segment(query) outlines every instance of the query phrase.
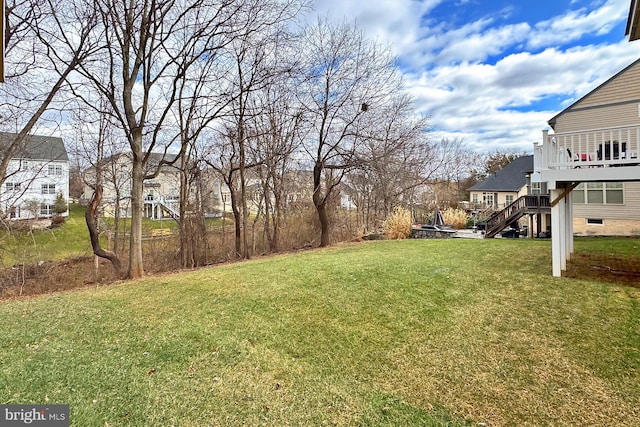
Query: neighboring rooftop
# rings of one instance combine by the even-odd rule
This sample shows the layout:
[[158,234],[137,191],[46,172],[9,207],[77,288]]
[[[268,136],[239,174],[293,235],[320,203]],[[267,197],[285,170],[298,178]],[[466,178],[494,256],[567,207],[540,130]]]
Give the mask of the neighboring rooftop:
[[[49,136],[35,135],[26,136],[24,143],[14,152],[12,157],[18,159],[46,160],[67,161],[70,160],[63,142],[62,138]],[[4,151],[14,140],[16,136],[14,133],[0,132],[0,153]]]
[[516,192],[526,185],[526,178],[525,173],[533,171],[533,154],[516,158],[502,169],[496,172],[481,182],[470,188],[470,191],[484,191],[507,192]]

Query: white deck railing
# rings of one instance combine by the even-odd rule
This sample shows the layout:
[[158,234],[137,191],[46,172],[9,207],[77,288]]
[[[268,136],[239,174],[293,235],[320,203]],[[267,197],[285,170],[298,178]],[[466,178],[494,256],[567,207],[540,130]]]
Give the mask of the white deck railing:
[[542,170],[556,169],[564,169],[636,165],[640,164],[640,125],[588,130],[583,131],[549,134],[548,131],[543,131],[543,144],[535,143],[534,148],[534,169],[537,173]]

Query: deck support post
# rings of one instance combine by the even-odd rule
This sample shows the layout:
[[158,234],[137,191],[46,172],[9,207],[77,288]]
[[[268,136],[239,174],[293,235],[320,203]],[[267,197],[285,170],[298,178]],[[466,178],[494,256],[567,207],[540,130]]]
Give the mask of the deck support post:
[[552,272],[554,277],[561,277],[562,271],[566,270],[567,262],[570,258],[574,250],[573,243],[573,222],[572,195],[563,188],[560,188],[551,190],[551,198],[558,201],[551,209],[552,249]]

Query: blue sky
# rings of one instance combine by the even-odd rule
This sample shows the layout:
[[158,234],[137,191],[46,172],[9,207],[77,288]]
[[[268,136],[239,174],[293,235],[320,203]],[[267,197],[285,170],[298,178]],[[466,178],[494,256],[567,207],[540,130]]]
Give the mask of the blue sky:
[[468,0],[316,0],[315,11],[334,19],[353,21],[372,38],[392,48],[405,75],[407,90],[414,96],[418,110],[429,116],[433,138],[461,138],[469,146],[480,151],[507,150],[532,151],[533,142],[541,140],[541,130],[548,129],[547,120],[640,57],[640,41],[628,43],[624,35],[630,0],[514,0],[510,1]]

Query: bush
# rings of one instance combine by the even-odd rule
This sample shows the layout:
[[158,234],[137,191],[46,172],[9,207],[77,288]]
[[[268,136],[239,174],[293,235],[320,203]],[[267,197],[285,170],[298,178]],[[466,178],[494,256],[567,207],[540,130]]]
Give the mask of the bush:
[[67,212],[68,208],[68,204],[67,201],[62,194],[63,193],[58,193],[55,202],[53,206],[53,212],[55,216],[59,216]]
[[411,233],[412,221],[411,213],[407,210],[401,207],[396,207],[383,223],[383,228],[386,238],[391,239],[405,239],[409,237]]
[[463,229],[466,227],[468,218],[466,211],[460,209],[448,208],[442,212],[442,214],[445,224],[455,229]]

